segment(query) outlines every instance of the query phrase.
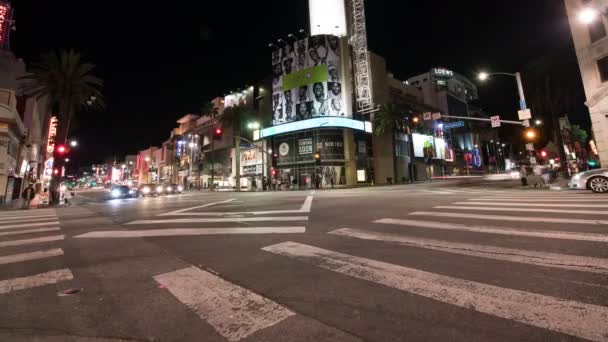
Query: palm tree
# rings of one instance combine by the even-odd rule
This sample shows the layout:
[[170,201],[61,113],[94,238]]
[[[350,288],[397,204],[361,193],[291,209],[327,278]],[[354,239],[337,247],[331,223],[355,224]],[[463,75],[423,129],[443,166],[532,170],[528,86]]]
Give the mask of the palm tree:
[[391,135],[391,141],[393,148],[392,159],[393,157],[393,172],[396,178],[397,174],[396,150],[395,141],[395,133],[400,132],[407,132],[408,126],[405,112],[401,107],[393,103],[389,103],[381,106],[379,111],[374,114],[373,120],[374,134],[378,136],[389,134]]
[[241,134],[244,130],[244,125],[254,116],[254,112],[243,105],[237,105],[237,106],[226,108],[223,113],[219,118],[219,123],[224,127],[233,127],[233,133],[235,149],[235,175],[236,191],[240,192],[240,150]]
[[[32,65],[31,71],[19,79],[25,81],[21,89],[26,95],[38,98],[47,97],[49,105],[49,110],[57,113],[59,123],[55,140],[62,143],[66,143],[73,117],[83,110],[91,107],[104,108],[105,104],[101,92],[103,81],[92,74],[95,65],[81,61],[81,55],[73,50],[43,54],[41,62]],[[51,205],[59,204],[59,194],[58,190],[61,180],[61,174],[53,174],[50,187],[51,197]],[[54,154],[54,168],[62,169],[64,161]]]

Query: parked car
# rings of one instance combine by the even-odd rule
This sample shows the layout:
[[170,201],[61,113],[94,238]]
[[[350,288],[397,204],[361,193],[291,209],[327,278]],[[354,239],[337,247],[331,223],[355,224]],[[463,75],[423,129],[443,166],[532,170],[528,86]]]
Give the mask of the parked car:
[[138,189],[127,187],[129,186],[113,186],[109,191],[109,198],[112,199],[134,198],[136,198],[140,195]]
[[569,189],[585,189],[590,190],[596,193],[608,193],[608,169],[596,169],[578,173],[573,176],[572,177],[569,183]]
[[145,184],[140,187],[140,190],[141,196],[159,196],[165,193],[165,190],[162,184]]
[[180,194],[184,191],[183,186],[175,184],[165,184],[164,187],[164,191],[168,194]]

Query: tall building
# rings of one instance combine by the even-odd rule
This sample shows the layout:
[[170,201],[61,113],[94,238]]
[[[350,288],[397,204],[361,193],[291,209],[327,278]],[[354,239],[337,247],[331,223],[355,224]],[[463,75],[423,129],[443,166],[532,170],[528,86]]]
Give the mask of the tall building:
[[[608,167],[608,46],[607,27],[608,21],[605,15],[599,13],[605,13],[608,6],[608,0],[565,0],[565,3],[582,78],[587,100],[586,104],[590,112],[594,140],[599,154],[600,161],[603,167]],[[588,15],[586,24],[580,20],[584,9]]]

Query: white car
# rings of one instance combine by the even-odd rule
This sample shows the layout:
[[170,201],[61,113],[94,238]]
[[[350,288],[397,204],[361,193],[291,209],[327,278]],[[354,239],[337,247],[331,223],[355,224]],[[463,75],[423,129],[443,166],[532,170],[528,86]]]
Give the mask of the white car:
[[578,173],[573,176],[572,177],[569,183],[569,189],[584,189],[591,190],[596,193],[608,193],[608,169],[596,169]]

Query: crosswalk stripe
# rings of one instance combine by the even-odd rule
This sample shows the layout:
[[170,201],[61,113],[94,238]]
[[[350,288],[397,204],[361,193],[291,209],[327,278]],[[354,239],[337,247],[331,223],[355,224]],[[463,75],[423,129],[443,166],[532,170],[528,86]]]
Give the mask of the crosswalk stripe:
[[192,310],[200,317],[207,322],[221,335],[229,341],[239,341],[263,329],[269,328],[294,315],[295,313],[276,303],[244,288],[226,281],[217,276],[193,266],[187,268],[159,275],[153,277],[158,283],[166,287],[172,295]]
[[200,228],[182,229],[178,228],[174,229],[136,230],[134,231],[101,231],[91,232],[76,236],[74,238],[127,238],[150,237],[179,236],[223,235],[233,235],[272,234],[297,234],[306,232],[306,227],[244,227],[242,228]]
[[408,215],[415,216],[429,216],[440,217],[461,218],[485,220],[511,221],[522,222],[535,222],[558,223],[584,224],[587,225],[608,225],[608,221],[597,220],[575,219],[556,218],[546,217],[520,217],[496,215],[469,214],[449,212],[425,212],[421,211],[419,212],[413,212]]
[[489,207],[480,207],[458,206],[453,206],[435,206],[434,209],[451,209],[460,210],[483,211],[495,211],[518,212],[533,212],[552,213],[575,214],[581,214],[604,215],[608,215],[608,211],[601,212],[594,210],[575,210],[553,209],[531,208],[511,208]]
[[510,206],[541,207],[545,207],[568,208],[608,208],[608,204],[605,205],[601,204],[566,204],[544,203],[522,203],[492,202],[478,202],[473,201],[469,202],[457,202],[454,204],[465,205],[493,205]]
[[21,230],[6,232],[0,232],[0,236],[20,235],[23,234],[37,233],[54,231],[58,231],[61,229],[58,227],[52,227],[48,228],[31,229],[27,230]]
[[37,210],[18,211],[0,212],[0,217],[25,217],[41,215],[47,215],[56,214],[55,210],[41,210],[37,209]]
[[425,228],[445,230],[453,230],[501,235],[516,236],[522,236],[544,238],[558,239],[580,241],[587,241],[608,243],[608,235],[589,233],[581,233],[561,231],[541,230],[523,230],[515,228],[499,227],[501,228],[450,223],[429,221],[409,220],[405,220],[385,218],[373,222],[376,223],[390,225],[396,225],[419,228]]
[[49,220],[57,220],[57,217],[54,215],[42,215],[40,216],[27,217],[13,218],[0,218],[0,223],[23,222],[46,221]]
[[15,263],[34,260],[49,258],[57,256],[60,256],[64,254],[62,249],[49,249],[51,250],[38,251],[27,253],[18,254],[3,256],[0,257],[0,265],[5,264]]
[[276,222],[299,221],[308,221],[308,216],[298,216],[290,217],[284,216],[286,217],[241,217],[213,218],[205,218],[173,219],[151,220],[141,220],[133,221],[126,224],[129,225],[161,224],[191,223],[210,223],[233,222]]
[[193,207],[191,207],[163,214],[159,215],[160,216],[170,216],[175,214],[179,214],[183,213],[187,211],[198,209],[206,208],[220,204],[230,203],[231,202],[236,201],[236,199],[228,199],[228,200],[210,203]]
[[46,222],[41,222],[22,224],[1,225],[0,226],[0,230],[10,229],[19,228],[41,226],[55,226],[59,225],[59,221],[50,221]]
[[432,273],[416,269],[350,255],[292,242],[287,242],[262,248],[266,251],[351,277],[367,281],[460,307],[506,319],[595,341],[606,341],[608,334],[608,308],[595,305],[481,283]]
[[534,198],[476,198],[474,199],[469,199],[472,201],[493,201],[516,202],[536,202],[540,201],[545,202],[591,202],[595,203],[600,202],[608,202],[608,199],[604,200],[594,199],[556,199]]
[[5,280],[0,281],[0,294],[4,294],[19,290],[27,289],[46,285],[55,284],[64,281],[73,280],[73,273],[68,269],[60,269],[30,276]]
[[24,239],[20,240],[4,241],[0,241],[0,247],[16,246],[32,244],[49,242],[58,241],[64,240],[64,235],[58,235],[54,236],[51,236],[38,238]]
[[608,259],[597,258],[573,255],[567,255],[552,253],[498,247],[464,243],[446,241],[442,240],[409,237],[392,234],[344,228],[330,232],[329,234],[346,237],[368,240],[387,242],[456,254],[478,257],[557,268],[586,272],[604,274],[608,274]]

